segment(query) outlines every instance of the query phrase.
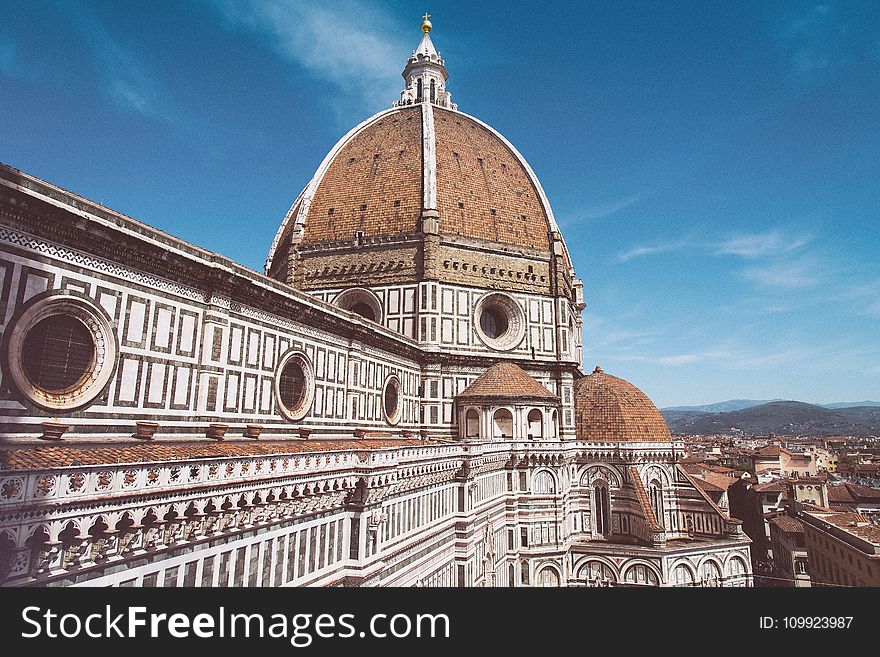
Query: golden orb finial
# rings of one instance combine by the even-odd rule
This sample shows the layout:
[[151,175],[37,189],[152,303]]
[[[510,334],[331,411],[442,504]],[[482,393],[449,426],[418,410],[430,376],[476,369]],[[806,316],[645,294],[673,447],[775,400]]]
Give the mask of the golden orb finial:
[[425,34],[430,33],[432,28],[432,24],[429,19],[431,14],[427,13],[422,17],[421,29]]

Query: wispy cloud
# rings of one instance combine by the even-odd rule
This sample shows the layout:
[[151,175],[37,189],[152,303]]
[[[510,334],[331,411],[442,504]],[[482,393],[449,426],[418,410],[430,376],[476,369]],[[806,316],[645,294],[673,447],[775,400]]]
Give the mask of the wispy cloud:
[[582,221],[589,221],[603,219],[613,215],[628,207],[634,205],[642,198],[641,194],[631,196],[603,203],[600,203],[588,206],[573,214],[572,217],[564,219],[563,223],[570,225]]
[[791,289],[811,287],[817,285],[822,279],[817,262],[810,260],[800,260],[792,262],[780,262],[747,267],[741,273],[743,278],[764,287],[785,288]]
[[797,250],[811,242],[815,238],[811,235],[787,235],[777,229],[764,233],[746,234],[733,237],[719,243],[714,247],[718,255],[734,255],[746,258],[754,258],[789,253]]
[[799,250],[814,240],[813,234],[788,234],[778,229],[760,233],[750,233],[735,235],[725,239],[711,240],[685,238],[677,241],[637,246],[618,254],[617,261],[624,262],[640,257],[683,250],[707,252],[716,256],[736,256],[747,259],[751,259],[788,254]]
[[633,259],[646,256],[672,252],[689,248],[695,246],[690,242],[684,240],[679,242],[672,242],[650,245],[640,245],[618,254],[617,258],[619,262],[627,262]]
[[859,62],[868,54],[877,38],[876,23],[863,13],[865,6],[858,3],[844,3],[830,2],[814,4],[806,7],[800,5],[786,11],[782,17],[774,36],[785,60],[791,79],[807,83]]
[[95,68],[104,92],[120,107],[135,111],[145,116],[176,123],[180,118],[170,107],[170,102],[162,93],[160,84],[150,72],[147,63],[125,42],[112,34],[97,14],[83,5],[64,2],[57,5],[69,20],[69,25],[81,35],[91,52]]
[[[403,40],[404,30],[395,24],[380,6],[356,0],[331,0],[320,3],[288,2],[281,0],[212,0],[224,18],[229,29],[252,33],[265,40],[270,48],[289,61],[303,67],[317,77],[330,82],[343,91],[346,105],[363,104],[376,108],[389,105],[397,96],[403,84],[396,83],[407,55],[417,43],[417,36],[412,29],[404,33],[412,41],[407,48]],[[358,115],[364,113],[362,107],[354,107]],[[341,102],[335,109],[342,110]]]
[[880,279],[875,279],[870,281],[851,286],[843,290],[841,295],[843,299],[857,303],[857,313],[861,315],[880,317]]

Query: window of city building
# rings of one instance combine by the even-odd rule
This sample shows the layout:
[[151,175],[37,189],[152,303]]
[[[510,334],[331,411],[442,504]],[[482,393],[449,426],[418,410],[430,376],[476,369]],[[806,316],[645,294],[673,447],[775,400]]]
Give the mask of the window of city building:
[[294,421],[300,420],[306,416],[311,405],[314,394],[314,371],[311,363],[305,354],[295,351],[291,351],[284,355],[280,361],[276,376],[276,397],[281,414],[288,419]]

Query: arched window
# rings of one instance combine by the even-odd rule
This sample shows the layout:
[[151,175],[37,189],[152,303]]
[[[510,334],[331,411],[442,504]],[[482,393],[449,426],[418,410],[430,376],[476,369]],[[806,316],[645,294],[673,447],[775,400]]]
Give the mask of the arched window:
[[436,96],[435,80],[433,78],[430,83],[430,100],[432,103],[435,102]]
[[420,77],[417,81],[417,85],[416,102],[422,102],[423,96],[423,82]]
[[654,586],[659,586],[658,578],[652,569],[643,564],[635,564],[628,569],[624,577],[624,581],[629,584],[645,585]]
[[680,564],[674,568],[672,580],[675,586],[694,586],[694,579],[692,571],[684,564]]
[[533,486],[533,493],[547,493],[551,494],[555,493],[555,481],[553,476],[550,472],[543,470],[535,474]]
[[560,587],[560,579],[559,575],[555,569],[550,567],[544,567],[539,573],[537,577],[537,585],[541,587]]
[[578,579],[584,581],[587,586],[609,586],[616,583],[616,577],[613,570],[607,565],[598,561],[588,561],[580,570],[578,574]]
[[543,415],[541,411],[537,409],[532,409],[528,414],[527,418],[528,424],[528,439],[543,439]]
[[746,574],[746,569],[745,564],[742,559],[737,557],[733,557],[730,561],[728,565],[728,574],[731,576],[740,576]]
[[479,412],[475,409],[470,409],[466,412],[465,421],[465,436],[468,438],[479,438]]
[[529,567],[528,562],[523,561],[521,564],[521,576],[522,584],[526,586],[530,585],[529,576]]
[[508,571],[508,587],[515,587],[516,583],[515,568],[513,564],[510,564]]
[[595,528],[597,534],[605,536],[611,533],[610,519],[611,519],[609,490],[606,483],[600,482],[594,486],[594,508]]
[[506,409],[498,409],[493,416],[493,439],[498,440],[513,439],[513,417],[510,411]]
[[648,492],[650,502],[656,518],[661,527],[665,527],[664,516],[663,496],[661,483],[657,480],[652,480],[649,484],[649,488]]
[[557,411],[553,410],[551,413],[551,430],[553,438],[559,438],[558,416]]
[[703,565],[701,569],[701,575],[702,585],[710,587],[719,586],[721,577],[721,571],[718,565],[713,560],[707,560]]

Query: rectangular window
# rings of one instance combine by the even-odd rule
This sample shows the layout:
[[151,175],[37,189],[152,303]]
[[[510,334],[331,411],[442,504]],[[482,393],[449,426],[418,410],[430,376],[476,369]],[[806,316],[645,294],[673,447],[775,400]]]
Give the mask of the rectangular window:
[[239,587],[244,586],[245,554],[246,547],[241,547],[237,549],[233,585]]
[[318,569],[324,568],[325,563],[326,548],[327,534],[327,524],[322,524],[320,528],[319,550],[318,565]]
[[267,540],[264,545],[263,563],[261,583],[262,587],[267,587],[270,585],[272,569],[272,554],[273,552],[274,540]]
[[211,587],[213,582],[213,574],[214,556],[210,556],[205,558],[203,565],[201,584],[202,587]]
[[359,560],[359,546],[360,522],[359,518],[351,518],[351,526],[350,547],[349,558],[353,560]]
[[297,576],[301,577],[306,574],[307,560],[306,562],[307,556],[306,532],[305,530],[298,533],[299,538],[298,543],[298,569]]
[[337,520],[337,530],[336,553],[336,562],[342,561],[343,557],[343,527],[344,519]]
[[528,536],[528,530],[526,527],[522,527],[520,532],[521,540],[521,547],[528,547],[529,543]]
[[308,530],[309,536],[309,549],[308,566],[309,572],[315,572],[318,559],[317,561],[317,527],[312,527]]

